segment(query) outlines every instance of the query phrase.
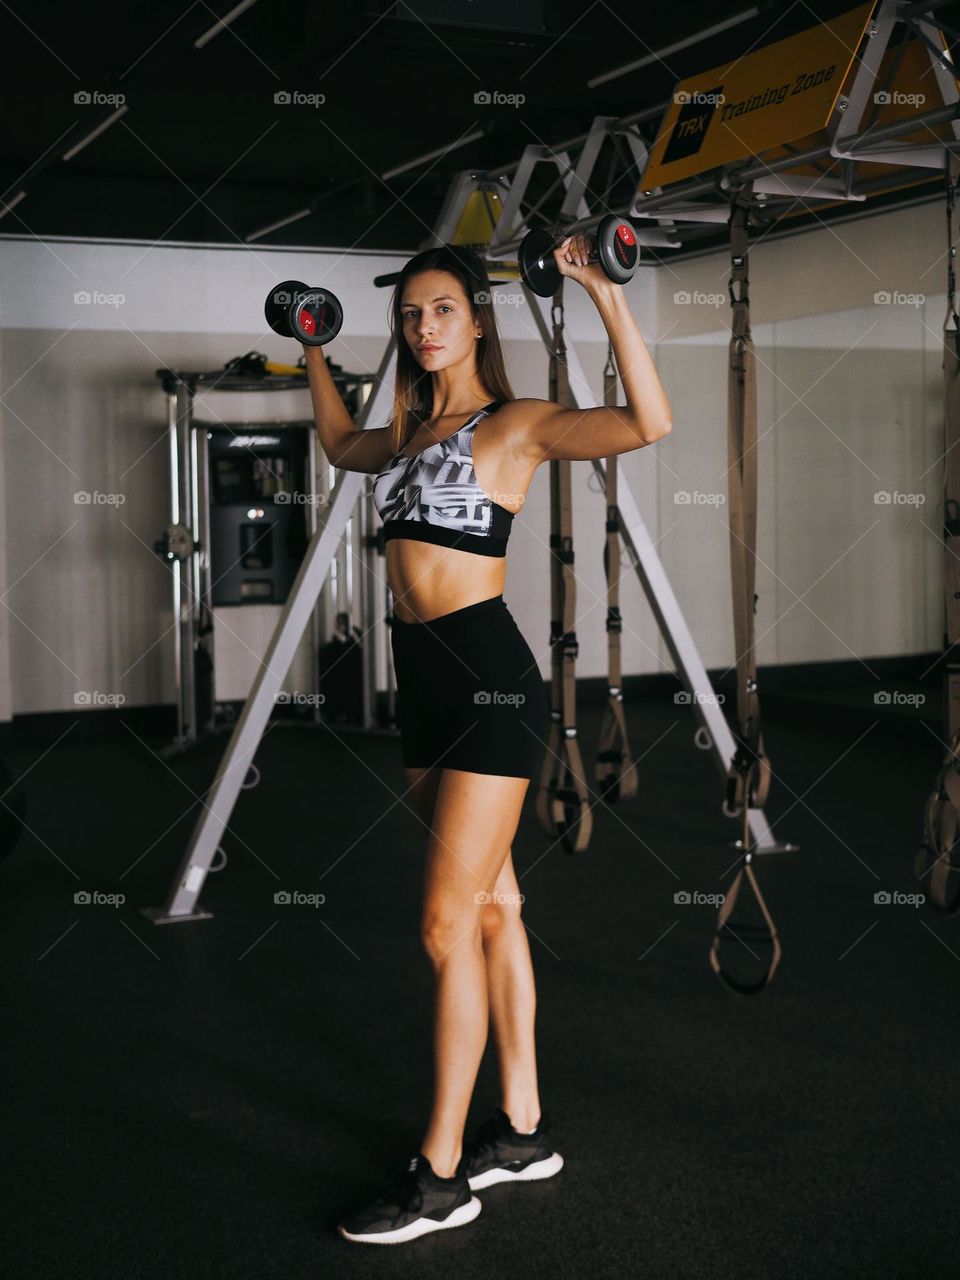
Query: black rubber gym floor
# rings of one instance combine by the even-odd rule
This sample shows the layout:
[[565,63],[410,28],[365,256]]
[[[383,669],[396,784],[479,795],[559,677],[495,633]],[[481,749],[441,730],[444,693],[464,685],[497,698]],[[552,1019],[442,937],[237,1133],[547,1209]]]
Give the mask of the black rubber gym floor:
[[[347,1243],[334,1234],[338,1215],[404,1165],[423,1135],[431,1091],[432,975],[417,938],[423,833],[406,804],[396,739],[272,727],[259,747],[260,786],[242,794],[225,843],[230,862],[203,891],[214,919],[156,928],[137,911],[164,898],[226,738],[163,765],[142,735],[16,748],[9,757],[26,775],[32,832],[0,866],[6,984],[5,1269],[10,1277],[218,1277],[417,1276],[684,1277],[944,1277],[956,1275],[953,1137],[960,923],[923,906],[874,903],[877,891],[919,892],[911,872],[924,802],[941,759],[934,725],[909,716],[767,699],[764,726],[776,778],[767,812],[777,834],[802,848],[757,859],[759,879],[782,936],[784,959],[770,989],[751,1000],[731,995],[707,967],[715,908],[674,903],[676,891],[719,892],[728,884],[737,824],[721,816],[722,781],[709,757],[692,746],[693,714],[666,694],[631,701],[628,723],[641,766],[640,795],[628,806],[596,810],[591,849],[573,858],[551,844],[536,822],[531,792],[514,848],[539,988],[538,1037],[542,1096],[566,1168],[548,1183],[490,1188],[474,1224],[389,1249]],[[491,1041],[474,1096],[471,1126],[499,1100]],[[320,907],[274,904],[275,892],[325,893]],[[600,708],[582,708],[581,736],[590,762]],[[75,892],[123,893],[124,905],[75,905]]]

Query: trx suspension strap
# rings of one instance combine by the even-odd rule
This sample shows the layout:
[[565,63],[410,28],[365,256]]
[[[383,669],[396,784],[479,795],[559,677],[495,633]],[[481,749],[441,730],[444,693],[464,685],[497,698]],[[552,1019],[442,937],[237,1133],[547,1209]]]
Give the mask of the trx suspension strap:
[[[607,586],[607,606],[606,627],[608,635],[608,700],[600,730],[595,776],[602,797],[608,804],[633,798],[638,790],[636,765],[630,755],[623,705],[621,663],[621,643],[622,621],[619,606],[619,584],[621,557],[620,518],[617,502],[617,459],[615,455],[605,460],[606,494],[606,540],[603,559]],[[603,372],[603,397],[605,407],[612,408],[616,403],[617,376],[614,362],[612,342],[608,342],[607,362]]]
[[733,729],[737,747],[727,774],[725,812],[732,817],[744,806],[763,808],[770,785],[770,764],[764,753],[757,688],[755,644],[755,567],[757,511],[757,423],[755,355],[750,330],[747,257],[748,241],[747,225],[752,196],[752,182],[747,182],[731,199],[731,274],[728,285],[732,316],[728,379],[728,459],[731,563],[737,682],[737,724]]
[[[783,954],[776,927],[762,894],[752,864],[748,808],[744,807],[742,846],[746,851],[741,858],[739,867],[719,911],[716,929],[709,953],[709,961],[713,970],[732,992],[742,995],[753,995],[762,991],[772,979]],[[767,971],[760,977],[752,981],[740,981],[722,966],[719,951],[721,940],[737,940],[756,959],[751,942],[772,945],[772,953]],[[754,924],[730,919],[744,878],[748,880],[763,917],[764,924]]]
[[[764,751],[757,692],[754,615],[756,598],[754,593],[757,509],[757,435],[756,368],[750,325],[748,285],[748,225],[753,183],[747,182],[731,196],[731,275],[728,284],[732,315],[728,381],[728,460],[733,606],[737,680],[737,724],[731,727],[737,746],[729,768],[723,810],[729,816],[743,813],[742,854],[738,871],[720,909],[709,957],[714,972],[737,994],[752,995],[762,991],[772,979],[782,953],[776,930],[753,871],[749,808],[765,805],[772,771]],[[722,967],[719,952],[720,941],[729,938],[739,942],[755,957],[747,939],[772,944],[772,956],[766,973],[754,982],[741,982]],[[762,926],[735,922],[730,919],[744,877],[749,882],[765,922]]]
[[[550,725],[536,805],[540,825],[552,836],[561,839],[567,853],[583,852],[588,846],[592,831],[592,816],[577,736],[575,662],[578,650],[575,627],[576,589],[572,528],[571,471],[570,460],[550,460],[551,531],[550,536],[551,608],[551,670]],[[552,305],[552,337],[549,374],[549,398],[563,408],[575,408],[569,386],[563,330],[563,282],[562,278]]]
[[947,305],[943,328],[944,420],[944,510],[945,664],[943,726],[949,744],[932,793],[925,806],[922,842],[913,867],[918,881],[929,873],[929,899],[934,906],[952,916],[960,909],[960,887],[951,894],[950,874],[960,870],[956,849],[960,819],[960,323],[955,304],[955,266],[957,229],[956,206],[957,190],[960,179],[960,156],[946,151],[946,191],[948,247]]

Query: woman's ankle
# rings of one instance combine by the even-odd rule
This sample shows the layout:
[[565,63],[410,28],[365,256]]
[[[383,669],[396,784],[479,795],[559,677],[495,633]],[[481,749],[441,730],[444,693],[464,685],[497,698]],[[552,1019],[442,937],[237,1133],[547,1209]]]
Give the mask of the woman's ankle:
[[501,1102],[501,1108],[507,1116],[512,1126],[516,1132],[527,1134],[533,1131],[539,1126],[542,1116],[539,1103],[520,1103],[512,1106]]
[[456,1174],[460,1159],[461,1153],[457,1153],[455,1157],[438,1153],[432,1155],[425,1145],[420,1150],[429,1161],[431,1168],[436,1176],[442,1178],[450,1178]]

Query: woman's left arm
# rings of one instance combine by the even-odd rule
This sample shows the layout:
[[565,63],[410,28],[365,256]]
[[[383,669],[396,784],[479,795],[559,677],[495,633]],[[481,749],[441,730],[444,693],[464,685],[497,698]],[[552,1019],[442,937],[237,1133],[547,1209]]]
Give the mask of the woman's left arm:
[[626,299],[624,288],[609,280],[598,263],[587,263],[588,237],[577,236],[554,251],[560,272],[582,284],[596,305],[610,340],[627,403],[625,407],[568,409],[548,401],[532,399],[517,400],[506,406],[517,420],[514,451],[540,462],[553,459],[588,460],[616,455],[654,443],[672,431],[670,406],[650,355]]

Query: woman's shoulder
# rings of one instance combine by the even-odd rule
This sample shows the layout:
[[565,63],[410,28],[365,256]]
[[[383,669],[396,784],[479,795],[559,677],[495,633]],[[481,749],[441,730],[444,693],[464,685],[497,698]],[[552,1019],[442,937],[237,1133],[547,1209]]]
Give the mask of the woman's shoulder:
[[500,402],[500,407],[488,415],[489,431],[501,448],[508,447],[518,457],[529,451],[543,417],[556,409],[556,405],[548,400],[527,397]]
[[498,424],[502,430],[523,434],[525,430],[535,426],[548,414],[556,409],[556,405],[551,401],[543,399],[525,397],[499,403],[499,408],[490,415]]

